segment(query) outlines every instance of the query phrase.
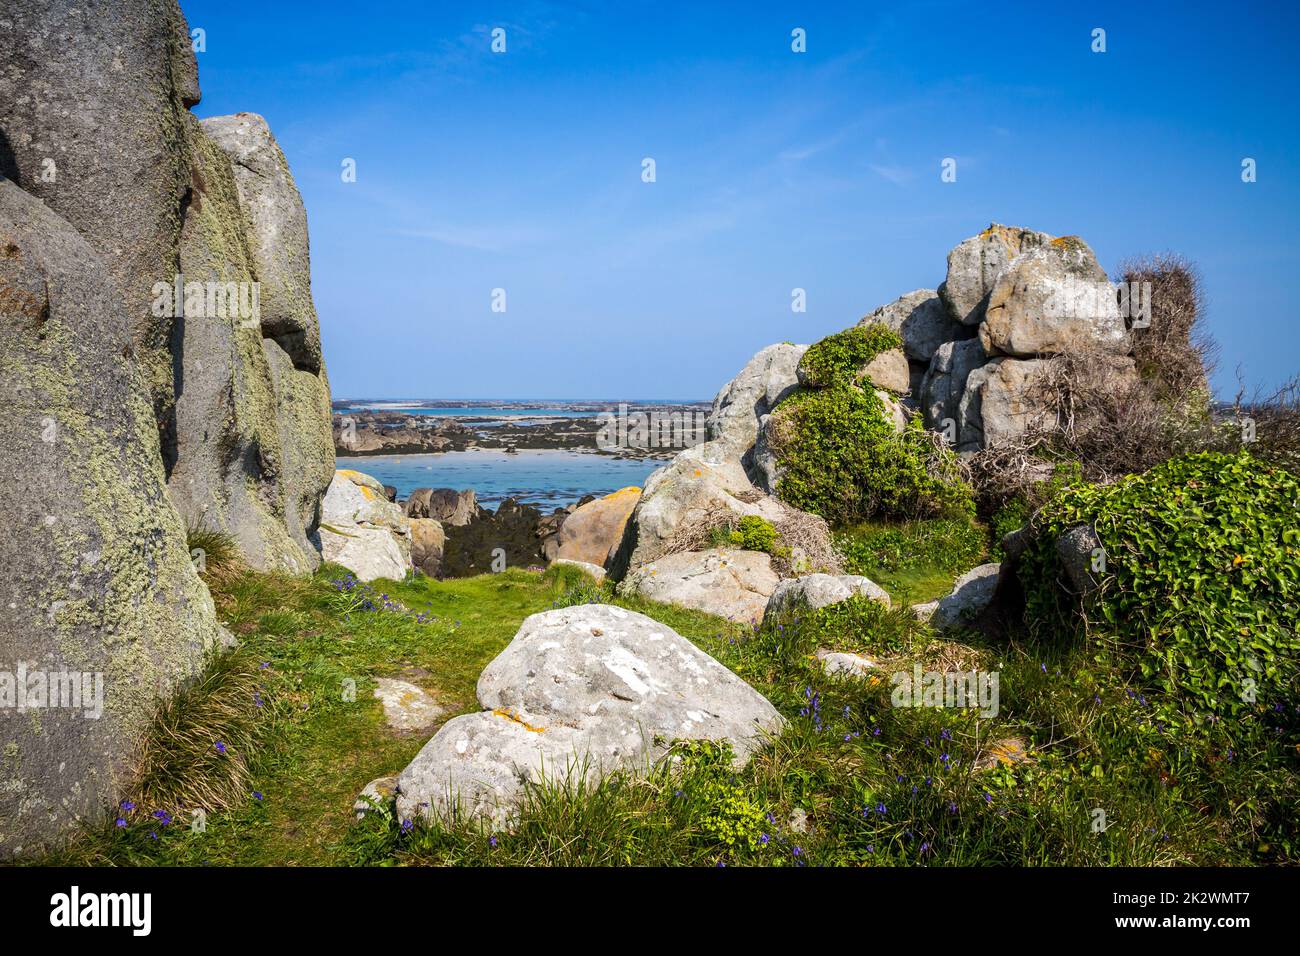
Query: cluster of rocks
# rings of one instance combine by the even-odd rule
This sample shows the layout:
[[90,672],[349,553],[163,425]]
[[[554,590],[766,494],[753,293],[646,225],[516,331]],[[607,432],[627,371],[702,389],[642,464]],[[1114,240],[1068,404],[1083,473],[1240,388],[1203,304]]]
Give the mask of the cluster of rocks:
[[318,539],[325,558],[354,572],[360,580],[371,581],[381,577],[401,580],[412,567],[434,578],[460,577],[512,568],[540,567],[555,562],[578,564],[600,579],[622,540],[624,528],[642,492],[638,487],[627,487],[602,497],[586,496],[575,505],[544,514],[537,508],[506,498],[494,512],[479,505],[474,490],[416,488],[402,504],[377,479],[356,470],[337,470],[323,502]]
[[778,530],[798,527],[803,544],[789,567],[803,571],[839,572],[839,565],[831,546],[829,529],[823,520],[795,509],[776,499],[758,448],[760,434],[775,406],[799,386],[797,368],[807,346],[780,343],[761,350],[715,397],[706,425],[709,440],[679,452],[673,460],[650,475],[608,567],[622,591],[704,610],[738,621],[757,623],[783,574],[768,553],[707,546],[709,529],[750,516],[762,518]]
[[189,110],[201,99],[188,27],[175,0],[88,5],[8,0],[0,39],[0,393],[4,483],[25,490],[0,506],[8,532],[0,559],[0,667],[103,676],[105,706],[100,720],[86,720],[73,708],[45,708],[38,719],[6,721],[0,765],[0,858],[38,851],[113,801],[129,769],[130,757],[160,698],[194,674],[221,637],[214,606],[187,545],[187,525],[228,532],[252,567],[308,572],[321,561],[314,541],[321,502],[334,470],[329,393],[311,295],[305,211],[283,155],[262,118],[245,113],[199,121]]
[[1136,377],[1127,323],[1120,310],[1118,289],[1111,285],[1091,249],[1076,236],[1057,237],[1027,229],[994,224],[980,234],[963,241],[948,254],[947,276],[937,290],[916,290],[868,314],[861,323],[880,322],[900,332],[908,365],[911,406],[918,408],[927,427],[945,433],[959,452],[974,451],[1014,438],[1035,427],[1055,424],[1055,410],[1036,389],[1052,356],[1086,350],[1104,357],[1117,377]]

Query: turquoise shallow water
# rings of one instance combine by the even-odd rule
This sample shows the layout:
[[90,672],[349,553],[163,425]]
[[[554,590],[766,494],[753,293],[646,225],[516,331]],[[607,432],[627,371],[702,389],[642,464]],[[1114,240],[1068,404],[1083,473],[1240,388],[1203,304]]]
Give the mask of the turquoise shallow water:
[[627,460],[599,454],[558,450],[526,450],[513,454],[490,450],[474,450],[416,455],[339,457],[336,467],[356,469],[398,489],[398,498],[405,498],[417,487],[474,489],[481,504],[494,507],[509,496],[545,509],[572,504],[587,494],[600,496],[630,485],[640,486],[654,469],[664,464],[665,460]]

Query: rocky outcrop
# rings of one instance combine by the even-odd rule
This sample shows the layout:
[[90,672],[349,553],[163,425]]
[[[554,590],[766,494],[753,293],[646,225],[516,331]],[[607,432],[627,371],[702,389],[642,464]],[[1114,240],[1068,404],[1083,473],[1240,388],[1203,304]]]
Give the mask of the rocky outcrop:
[[621,542],[626,524],[641,495],[640,487],[627,487],[581,506],[565,517],[558,532],[558,547],[556,558],[567,559],[604,567]]
[[861,370],[858,380],[867,382],[879,389],[899,395],[907,393],[910,388],[910,369],[903,351],[898,349],[890,349],[880,353]]
[[725,549],[673,553],[637,568],[625,579],[626,588],[650,599],[709,612],[741,623],[756,624],[761,621],[769,600],[780,579],[773,569],[770,556],[764,553]]
[[674,739],[726,741],[732,746],[736,767],[743,766],[768,735],[778,734],[785,722],[770,703],[730,671],[674,631],[643,615],[606,605],[582,605],[533,615],[525,620],[511,643],[481,674],[476,694],[483,711],[455,718],[444,725],[400,775],[396,807],[399,818],[445,819],[452,810],[480,819],[497,829],[509,827],[528,783],[579,778],[594,782],[615,768],[642,773],[664,755]]
[[770,596],[764,615],[764,620],[774,620],[788,614],[796,614],[803,610],[814,610],[849,600],[854,597],[864,597],[890,608],[892,602],[887,592],[867,577],[858,575],[831,575],[816,573],[780,582]]
[[173,309],[154,308],[156,284],[171,285],[178,270],[178,247],[186,207],[193,195],[193,167],[187,134],[188,108],[199,101],[197,69],[184,19],[175,0],[89,4],[52,3],[47,0],[7,0],[2,16],[9,22],[0,32],[0,122],[9,168],[0,171],[71,224],[101,257],[133,334],[135,360],[149,389],[167,455],[174,437]]
[[[0,503],[6,543],[0,563],[0,670],[31,675],[20,687],[28,714],[0,719],[0,860],[49,848],[84,818],[93,818],[114,799],[159,698],[194,673],[219,636],[213,605],[190,560],[182,524],[166,495],[156,424],[142,371],[135,363],[131,327],[110,271],[90,243],[47,205],[9,182],[0,181],[0,399],[6,413],[0,417],[0,473],[9,492]],[[60,679],[75,682],[80,707],[43,697]]]
[[465,525],[443,524],[446,540],[440,574],[444,577],[461,577],[516,568],[538,567],[546,564],[542,539],[543,516],[537,508],[506,498],[494,512],[481,512]]
[[937,291],[952,319],[967,326],[978,326],[984,319],[988,298],[999,276],[1007,265],[1021,254],[1048,244],[1052,239],[1051,235],[1022,228],[991,224],[985,231],[958,244],[948,255],[947,276]]
[[789,507],[770,495],[777,479],[775,462],[765,451],[763,434],[773,408],[798,387],[797,367],[807,347],[784,344],[765,347],[717,394],[707,425],[708,441],[683,450],[668,464],[654,471],[646,482],[619,547],[608,566],[611,576],[620,580],[648,564],[670,554],[701,550],[710,528],[723,521],[751,516],[761,517],[778,528],[798,524],[813,542],[811,560],[823,570],[837,570],[825,522]]

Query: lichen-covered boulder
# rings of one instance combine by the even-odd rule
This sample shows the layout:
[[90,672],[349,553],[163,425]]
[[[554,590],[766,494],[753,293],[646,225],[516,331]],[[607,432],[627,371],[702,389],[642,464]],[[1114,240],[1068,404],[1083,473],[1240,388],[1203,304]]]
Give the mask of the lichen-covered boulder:
[[1089,247],[1075,236],[1059,238],[1014,258],[999,274],[990,293],[978,335],[986,352],[1025,358],[1059,354],[1085,348],[1123,354],[1131,348],[1115,290]]
[[765,611],[764,620],[775,619],[786,614],[798,613],[801,609],[812,610],[843,602],[857,596],[866,597],[887,607],[891,606],[890,597],[885,590],[865,576],[857,575],[832,575],[816,573],[781,581],[770,596]]
[[621,542],[626,524],[641,495],[640,487],[630,486],[583,505],[565,518],[559,530],[557,558],[573,560],[603,567]]
[[[193,190],[185,211],[180,243],[180,269],[186,280],[186,314],[177,323],[175,421],[168,482],[173,502],[188,523],[225,531],[233,536],[248,564],[257,568],[307,572],[319,565],[320,555],[309,542],[300,502],[286,501],[285,483],[295,470],[283,452],[277,379],[264,348],[253,295],[254,285],[246,239],[247,228],[227,156],[203,133],[197,120],[190,116],[186,129],[194,164]],[[205,294],[208,289],[221,289],[221,297]],[[314,510],[307,520],[315,527]]]
[[29,0],[7,0],[0,15],[8,22],[0,31],[0,126],[8,149],[0,150],[0,175],[10,178],[73,226],[102,258],[133,334],[136,356],[151,395],[166,451],[171,439],[174,384],[171,347],[176,317],[170,308],[155,309],[155,284],[173,284],[184,208],[192,196],[192,170],[185,131],[189,106],[199,101],[196,65],[185,21],[175,0],[82,4]]
[[444,819],[453,811],[484,820],[496,828],[509,827],[527,783],[582,778],[592,783],[614,769],[643,772],[664,756],[674,739],[729,742],[739,769],[768,736],[779,734],[785,722],[769,702],[737,676],[674,631],[644,615],[607,605],[582,605],[533,615],[524,621],[512,642],[481,674],[476,692],[482,712],[457,717],[443,726],[399,777],[398,817]]
[[6,530],[0,549],[0,670],[69,679],[84,696],[79,707],[51,705],[31,679],[23,687],[26,714],[0,717],[0,859],[38,852],[57,843],[81,819],[95,817],[116,798],[130,768],[131,756],[160,699],[196,671],[219,637],[213,604],[189,557],[183,524],[166,494],[156,424],[143,377],[135,363],[130,322],[108,269],[89,242],[47,205],[7,181],[0,181],[0,407],[0,480],[11,493],[0,498],[0,518]]
[[312,298],[310,280],[310,252],[305,208],[285,157],[264,119],[252,112],[202,119],[202,133],[225,154],[231,169],[242,215],[249,268],[259,290],[259,326],[275,404],[274,430],[278,438],[282,467],[276,481],[279,512],[289,538],[303,551],[310,566],[313,561],[311,550],[321,499],[333,476],[335,463],[329,384],[321,353],[319,325]]
[[339,471],[334,476],[321,503],[321,518],[318,533],[323,558],[353,571],[361,581],[369,581],[380,577],[401,580],[412,566],[412,525],[400,506],[388,500],[379,483],[372,477],[359,472]]
[[702,551],[681,552],[664,556],[633,570],[623,582],[622,587],[626,593],[637,593],[650,599],[705,611],[742,623],[756,624],[761,621],[769,599],[780,580],[767,553],[715,548]]
[[1007,264],[1021,254],[1049,243],[1054,238],[1047,234],[1018,227],[1003,226],[995,223],[979,234],[958,244],[948,255],[946,279],[939,287],[938,294],[953,319],[967,326],[977,326],[983,321],[988,298],[997,280]]
[[973,334],[972,330],[952,317],[935,290],[923,289],[909,292],[893,302],[878,308],[861,320],[858,325],[882,324],[898,332],[903,340],[903,347],[908,359],[928,364],[939,347],[949,342],[970,338]]

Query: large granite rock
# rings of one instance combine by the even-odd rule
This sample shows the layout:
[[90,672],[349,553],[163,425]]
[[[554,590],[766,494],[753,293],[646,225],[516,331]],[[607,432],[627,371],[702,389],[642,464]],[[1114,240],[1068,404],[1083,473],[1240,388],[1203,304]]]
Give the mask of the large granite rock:
[[764,620],[775,619],[788,614],[796,614],[803,610],[813,610],[839,603],[861,596],[890,607],[892,603],[887,592],[867,577],[858,575],[832,575],[816,573],[797,578],[781,581],[771,594],[765,609]]
[[289,538],[303,551],[310,566],[314,564],[312,540],[318,518],[321,498],[332,479],[335,463],[329,383],[321,355],[320,332],[310,286],[310,252],[305,208],[285,157],[263,118],[251,112],[203,119],[201,132],[221,149],[229,161],[243,217],[243,232],[251,275],[258,282],[260,330],[263,350],[270,370],[269,385],[275,404],[274,430],[278,435],[282,468],[276,477],[277,509]]
[[528,782],[582,778],[592,783],[616,767],[639,773],[664,756],[673,739],[726,741],[732,745],[736,767],[743,766],[768,735],[778,734],[785,722],[771,704],[733,673],[672,630],[643,615],[608,605],[581,605],[527,617],[511,644],[482,672],[476,693],[483,711],[449,720],[400,775],[396,808],[400,818],[445,818],[453,811],[485,820],[495,828],[508,827]]
[[899,333],[903,340],[903,347],[908,359],[928,364],[939,347],[947,343],[969,338],[975,333],[952,317],[935,290],[922,289],[909,292],[893,302],[878,308],[863,318],[857,325],[883,324]]
[[[246,239],[248,229],[227,157],[203,132],[191,116],[186,130],[195,167],[191,200],[186,206],[180,244],[180,267],[187,284],[185,315],[177,321],[174,459],[168,481],[171,498],[187,523],[225,531],[234,537],[247,563],[256,568],[307,572],[318,565],[321,557],[307,539],[307,521],[315,529],[315,507],[324,486],[315,486],[311,513],[305,522],[298,502],[286,502],[285,485],[295,476],[282,447],[282,437],[297,438],[281,431],[276,382],[252,305],[253,278]],[[204,287],[230,290],[221,300],[207,298]],[[315,410],[327,416],[328,407]]]
[[[182,523],[166,494],[156,423],[143,376],[133,360],[131,318],[122,308],[119,290],[99,254],[66,220],[10,182],[0,181],[0,406],[0,478],[9,493],[0,498],[0,518],[6,530],[0,552],[0,671],[73,675],[88,692],[80,707],[49,707],[34,699],[25,713],[0,716],[0,859],[39,852],[56,844],[82,819],[93,818],[114,801],[130,767],[131,754],[161,697],[194,673],[219,636],[211,598],[192,565]],[[45,13],[24,2],[0,17],[31,15],[36,29],[47,30]],[[102,695],[102,714],[91,720],[95,680]],[[48,87],[32,94],[45,103]]]
[[565,518],[558,532],[558,550],[555,558],[572,560],[603,567],[621,542],[626,524],[641,495],[640,487],[627,487],[581,506]]
[[1062,237],[1017,256],[1000,272],[989,295],[978,337],[987,353],[1026,357],[1052,355],[1083,349],[1098,349],[1118,354],[1129,352],[1130,344],[1114,287],[1110,284],[1091,249],[1076,237]]
[[261,334],[277,342],[298,369],[314,373],[322,370],[319,326],[311,293],[309,243],[305,208],[283,153],[262,116],[242,111],[236,114],[202,120],[203,131],[229,156],[234,172],[234,178],[249,225],[247,239],[253,262],[253,271],[261,286]]
[[770,556],[764,553],[715,548],[697,552],[681,552],[665,556],[632,571],[621,585],[626,592],[639,594],[650,599],[705,611],[742,623],[756,624],[761,621],[769,599],[780,579],[773,569]]
[[178,248],[185,208],[194,195],[187,134],[188,107],[199,101],[197,71],[185,21],[175,0],[114,0],[81,4],[38,0],[8,0],[0,14],[6,22],[0,33],[0,175],[6,175],[72,225],[101,257],[134,337],[135,355],[151,395],[168,465],[172,457],[174,376],[171,348],[175,319],[171,309],[154,309],[156,283],[171,285],[178,270]]
[[1052,239],[1051,235],[1022,228],[991,224],[985,231],[958,244],[948,255],[947,276],[937,291],[951,318],[967,326],[977,326],[984,318],[988,298],[999,276],[1007,264],[1022,253],[1048,244]]

